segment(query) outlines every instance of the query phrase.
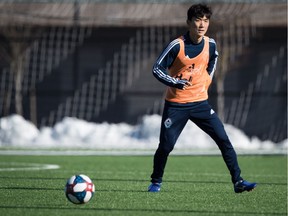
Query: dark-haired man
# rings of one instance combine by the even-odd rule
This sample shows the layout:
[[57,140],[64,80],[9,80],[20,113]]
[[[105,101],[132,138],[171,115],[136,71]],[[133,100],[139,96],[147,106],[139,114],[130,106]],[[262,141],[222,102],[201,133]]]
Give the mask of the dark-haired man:
[[[221,121],[208,102],[208,89],[211,83],[216,67],[218,55],[215,41],[205,35],[208,29],[212,11],[207,5],[201,4],[191,5],[187,12],[187,18],[188,32],[184,35],[172,41],[162,52],[156,61],[153,68],[153,75],[161,82],[167,85],[167,90],[164,109],[162,117],[160,137],[160,142],[154,156],[153,172],[151,176],[151,183],[147,190],[150,192],[159,192],[161,188],[163,174],[169,154],[172,151],[177,140],[188,120],[192,121],[215,141],[230,172],[235,193],[240,193],[246,191],[250,191],[255,188],[257,184],[246,181],[241,177],[241,171],[238,164],[237,156]],[[191,142],[193,141],[193,137],[191,137]]]

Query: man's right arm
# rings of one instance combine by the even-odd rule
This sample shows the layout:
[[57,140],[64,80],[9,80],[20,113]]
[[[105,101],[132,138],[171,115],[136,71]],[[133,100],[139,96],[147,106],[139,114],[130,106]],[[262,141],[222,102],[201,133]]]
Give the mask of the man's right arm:
[[152,70],[153,74],[159,81],[168,86],[178,88],[182,90],[187,82],[187,80],[180,80],[176,78],[170,76],[167,69],[172,65],[179,52],[180,48],[179,40],[175,39],[163,50],[161,54],[157,59],[154,65]]

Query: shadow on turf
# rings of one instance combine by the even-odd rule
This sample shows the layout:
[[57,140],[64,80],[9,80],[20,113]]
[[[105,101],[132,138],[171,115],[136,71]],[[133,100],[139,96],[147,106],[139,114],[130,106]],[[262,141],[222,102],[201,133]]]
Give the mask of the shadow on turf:
[[64,190],[61,188],[41,188],[37,187],[39,188],[32,187],[34,188],[30,187],[0,187],[0,189],[4,189],[5,191],[5,189],[10,190],[55,190],[59,191],[60,190]]
[[43,209],[50,210],[56,210],[54,209],[63,210],[68,210],[70,211],[74,209],[75,210],[88,211],[103,211],[112,212],[110,211],[119,212],[147,212],[154,213],[152,212],[166,213],[164,212],[171,213],[190,213],[207,214],[211,214],[216,215],[214,214],[223,215],[241,214],[250,215],[286,215],[286,213],[268,212],[262,213],[264,212],[248,212],[242,211],[244,212],[238,211],[233,212],[231,211],[215,211],[201,210],[203,211],[197,210],[185,210],[165,209],[132,209],[102,208],[93,208],[85,206],[85,208],[74,207],[68,206],[70,207],[58,207],[52,206],[54,207],[34,206],[36,207],[31,206],[27,207],[23,206],[0,206],[0,209],[26,209],[45,210]]
[[[36,180],[63,180],[65,183],[67,179],[66,177],[60,178],[62,177],[22,177],[4,176],[0,176],[0,179],[9,179]],[[219,184],[228,184],[232,182],[228,181],[205,181],[187,180],[165,180],[165,182],[170,183],[183,183],[202,184],[214,184],[212,183]],[[99,181],[103,181],[107,182],[108,181],[115,182],[119,181],[120,182],[147,182],[148,185],[149,183],[149,178],[148,180],[138,179],[116,179],[98,178],[92,178],[95,182]],[[264,185],[287,185],[287,183],[266,182],[257,182],[259,186],[259,184]],[[6,188],[1,188],[0,186],[1,189],[5,189]],[[29,189],[31,188],[26,188]]]
[[[29,190],[29,191],[33,190],[37,191],[41,190],[46,191],[64,191],[64,186],[63,184],[63,188],[50,188],[28,187],[0,187],[1,190]],[[100,189],[96,188],[96,192],[118,192],[122,193],[124,192],[135,193],[139,193],[139,192],[143,193],[147,193],[147,189],[145,188],[142,189],[144,190],[133,190],[129,189],[125,190],[121,189]],[[202,184],[218,184],[219,182],[196,182],[194,181],[189,183]],[[261,183],[260,185],[272,185],[275,183]],[[281,185],[285,186],[288,184],[282,183],[276,183],[277,185]],[[220,182],[222,184],[227,184],[227,182]],[[169,194],[169,190],[168,190],[164,192]],[[176,181],[175,181],[175,182],[179,183]],[[187,183],[186,181],[185,183]],[[258,186],[259,187],[259,183]]]

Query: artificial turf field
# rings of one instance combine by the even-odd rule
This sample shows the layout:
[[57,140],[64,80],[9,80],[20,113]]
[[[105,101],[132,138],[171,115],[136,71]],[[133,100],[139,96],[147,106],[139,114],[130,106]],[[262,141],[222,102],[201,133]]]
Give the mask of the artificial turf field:
[[[238,194],[234,193],[229,175],[221,156],[170,156],[167,165],[161,193],[147,193],[152,166],[152,156],[10,156],[0,155],[0,162],[0,214],[4,216],[9,215],[14,216],[65,215],[145,215],[201,215],[228,215],[287,215],[287,156],[238,156],[244,179],[259,183],[255,191]],[[76,205],[69,202],[64,195],[64,186],[68,178],[75,174],[86,174],[93,180],[96,190],[93,198],[89,203],[82,205]],[[58,165],[59,169],[42,169],[44,164],[51,164]]]

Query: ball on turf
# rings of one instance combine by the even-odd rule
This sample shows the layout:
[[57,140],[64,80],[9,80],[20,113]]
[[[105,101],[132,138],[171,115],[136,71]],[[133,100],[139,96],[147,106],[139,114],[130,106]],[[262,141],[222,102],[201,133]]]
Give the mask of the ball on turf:
[[88,202],[92,199],[93,196],[95,191],[95,187],[93,183],[89,177],[85,175],[81,174],[79,175],[74,175],[68,179],[65,188],[65,194],[68,200],[73,203],[76,204],[84,204]]

